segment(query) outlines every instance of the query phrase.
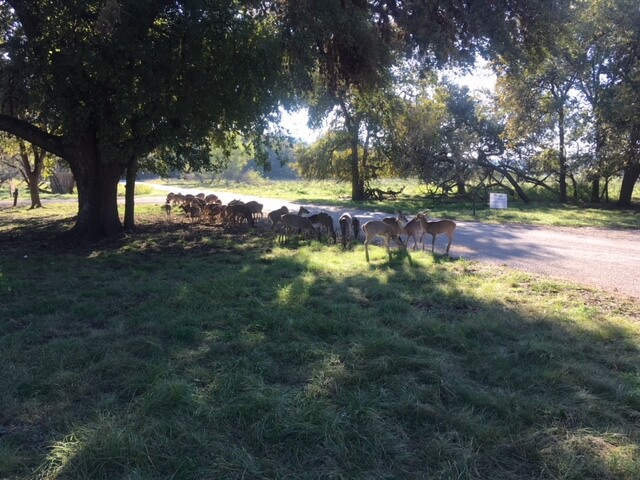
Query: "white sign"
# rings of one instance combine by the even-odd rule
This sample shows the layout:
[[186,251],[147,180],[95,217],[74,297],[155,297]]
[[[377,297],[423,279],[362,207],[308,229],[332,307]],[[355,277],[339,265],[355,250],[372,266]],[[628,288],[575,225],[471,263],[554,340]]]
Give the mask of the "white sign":
[[490,193],[490,209],[507,209],[508,200],[507,194]]

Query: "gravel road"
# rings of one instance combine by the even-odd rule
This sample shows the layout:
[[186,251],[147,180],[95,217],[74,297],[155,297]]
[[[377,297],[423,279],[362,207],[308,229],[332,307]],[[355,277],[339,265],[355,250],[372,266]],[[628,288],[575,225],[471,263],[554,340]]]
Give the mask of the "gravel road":
[[[497,225],[472,222],[458,222],[455,238],[450,251],[451,256],[492,263],[602,289],[640,299],[640,231],[585,228],[540,227],[524,225]],[[236,194],[215,192],[225,204],[233,199],[256,200],[263,204],[265,213],[286,204],[292,210],[297,210],[299,204],[254,196],[244,196]],[[323,210],[332,215],[336,221],[346,210],[342,208],[304,204],[311,212]],[[352,214],[358,216],[363,223],[368,220],[381,218],[387,214],[377,212],[348,210]],[[186,193],[211,192],[204,190],[192,190],[153,184],[155,189]],[[436,252],[444,252],[447,236],[441,235],[436,240]],[[137,201],[163,203],[165,198],[155,197],[142,197]],[[425,237],[429,248],[430,238]]]
[[597,287],[606,290],[640,298],[640,232],[589,228],[554,228],[519,225],[493,225],[469,222],[459,222],[455,254],[470,259],[506,265],[513,268],[572,281],[576,283]]

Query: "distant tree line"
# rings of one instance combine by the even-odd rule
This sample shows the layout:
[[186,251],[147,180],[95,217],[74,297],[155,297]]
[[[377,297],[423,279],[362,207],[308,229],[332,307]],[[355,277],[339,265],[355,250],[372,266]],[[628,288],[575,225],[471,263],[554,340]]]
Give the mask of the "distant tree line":
[[[396,69],[391,88],[357,93],[350,97],[351,114],[341,106],[332,108],[333,128],[311,146],[300,148],[298,154],[301,173],[309,177],[354,179],[355,164],[363,187],[381,173],[415,175],[440,194],[463,195],[498,186],[529,200],[523,186],[532,185],[551,191],[561,203],[571,199],[595,202],[609,201],[609,182],[618,178],[621,184],[617,204],[629,207],[640,172],[640,12],[636,2],[628,0],[602,1],[586,0],[572,3],[572,8],[563,12],[564,23],[550,23],[545,33],[554,40],[515,53],[494,55],[489,65],[497,75],[496,92],[475,92],[424,72],[423,65],[407,62]],[[350,134],[354,120],[358,122],[357,133]]]

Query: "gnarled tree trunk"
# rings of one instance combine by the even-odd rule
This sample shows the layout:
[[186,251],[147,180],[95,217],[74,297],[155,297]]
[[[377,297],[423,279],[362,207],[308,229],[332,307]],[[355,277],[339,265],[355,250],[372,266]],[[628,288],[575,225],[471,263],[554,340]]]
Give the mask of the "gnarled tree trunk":
[[358,149],[359,145],[357,133],[354,138],[352,135],[351,142],[351,169],[352,191],[352,200],[357,201],[364,199],[364,182],[362,176],[360,175],[359,154]]
[[75,224],[71,231],[72,236],[92,238],[106,236],[122,231],[123,227],[119,216],[117,202],[117,189],[118,183],[125,169],[125,165],[117,162],[101,162],[95,148],[82,148],[75,158],[70,158],[69,163],[77,184],[78,196],[78,216]]
[[631,202],[635,185],[640,177],[640,164],[634,164],[626,167],[624,169],[618,205],[624,207],[631,206]]
[[62,137],[50,134],[27,122],[0,113],[0,129],[36,145],[64,159],[68,162],[77,184],[78,196],[78,214],[75,225],[70,232],[72,236],[82,238],[97,238],[107,236],[122,231],[122,224],[119,216],[117,202],[117,188],[119,180],[126,167],[126,163],[100,158],[96,132],[89,128],[78,140],[73,142]]
[[495,165],[488,160],[486,153],[481,150],[477,151],[478,156],[476,161],[478,165],[486,169],[491,172],[495,171],[499,173],[505,177],[513,187],[516,192],[521,199],[525,203],[529,203],[529,198],[513,176],[508,169],[504,167],[499,165]]

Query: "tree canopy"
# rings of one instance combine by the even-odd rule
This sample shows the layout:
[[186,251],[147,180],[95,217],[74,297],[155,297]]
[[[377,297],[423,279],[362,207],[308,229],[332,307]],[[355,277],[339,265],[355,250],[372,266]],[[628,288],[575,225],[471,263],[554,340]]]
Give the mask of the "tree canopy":
[[472,64],[477,55],[507,58],[517,57],[522,49],[540,48],[553,30],[563,20],[568,1],[522,1],[496,2],[492,0],[469,2],[455,0],[409,1],[344,1],[332,0],[325,2],[291,2],[287,20],[293,35],[298,37],[293,58],[314,52],[317,68],[307,73],[305,98],[310,107],[312,123],[333,115],[341,121],[341,127],[350,139],[350,155],[352,198],[357,201],[363,197],[366,164],[358,152],[367,153],[360,143],[367,133],[369,107],[382,92],[391,92],[394,87],[394,71],[408,61],[416,63],[423,72],[444,65]]
[[79,197],[78,216],[74,231],[81,236],[110,234],[121,228],[116,199],[116,186],[124,171],[152,152],[175,167],[207,165],[211,144],[224,145],[231,133],[259,133],[281,105],[304,101],[319,118],[337,110],[351,143],[351,169],[354,199],[362,194],[358,148],[362,122],[361,114],[370,103],[369,96],[390,87],[393,68],[410,57],[427,70],[437,65],[470,61],[478,54],[511,57],[522,45],[537,46],[551,27],[562,20],[568,2],[561,0],[462,1],[458,0],[335,0],[317,1],[203,0],[7,0],[0,3],[0,33],[3,37],[0,69],[2,108],[0,128],[66,160],[75,176]]
[[3,106],[0,128],[42,147],[66,160],[69,164],[78,184],[79,214],[75,229],[81,235],[104,235],[121,229],[116,200],[116,184],[128,164],[153,152],[161,152],[177,169],[189,162],[191,166],[208,163],[211,143],[223,144],[230,133],[258,131],[288,92],[282,85],[282,44],[279,31],[258,2],[239,2],[220,0],[185,2],[132,0],[126,1],[32,1],[13,0],[0,3],[5,50],[1,60]]
[[[441,50],[443,39],[434,40],[434,44],[411,42],[402,20],[397,22],[398,31],[408,35],[413,48],[411,56],[398,49],[408,47],[405,43],[379,42],[378,46],[394,53],[370,57],[390,60],[392,67],[380,69],[392,75],[375,77],[368,83],[336,71],[334,57],[320,55],[320,65],[326,62],[335,70],[333,75],[324,75],[329,69],[316,71],[309,101],[315,118],[333,118],[333,127],[342,133],[327,135],[320,144],[305,151],[300,162],[304,171],[317,176],[339,166],[338,176],[344,176],[345,152],[350,149],[352,196],[356,198],[367,178],[368,160],[380,149],[397,171],[417,175],[427,183],[438,186],[440,191],[464,193],[467,180],[506,181],[522,198],[526,197],[518,183],[528,182],[556,193],[559,200],[565,202],[569,196],[595,202],[608,198],[608,181],[615,176],[623,176],[618,204],[629,205],[635,184],[640,176],[640,136],[638,100],[638,67],[640,63],[638,26],[640,11],[631,0],[582,0],[544,5],[555,18],[540,13],[538,3],[527,3],[527,21],[548,20],[542,29],[531,28],[522,17],[514,25],[528,25],[520,30],[509,22],[518,10],[514,4],[507,4],[514,11],[504,12],[506,24],[484,37],[465,37],[457,45],[467,45],[468,49]],[[430,82],[429,69],[443,65],[460,65],[471,58],[466,54],[486,56],[498,77],[496,95],[488,99],[492,106],[480,113],[478,103],[464,91]],[[466,32],[485,17],[480,14],[461,29]],[[588,199],[586,193],[589,183],[591,192]]]

